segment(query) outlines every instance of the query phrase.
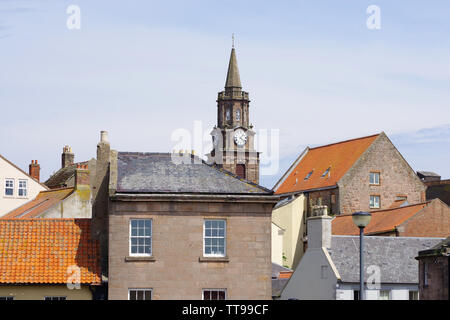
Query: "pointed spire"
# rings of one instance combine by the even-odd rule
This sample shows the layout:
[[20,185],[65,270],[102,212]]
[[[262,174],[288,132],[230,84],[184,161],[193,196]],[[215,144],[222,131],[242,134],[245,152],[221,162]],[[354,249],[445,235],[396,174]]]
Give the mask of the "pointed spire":
[[233,89],[235,88],[240,90],[242,87],[240,80],[239,70],[238,67],[237,62],[234,45],[234,36],[233,39],[233,49],[232,47],[229,63],[226,82],[225,87],[225,89]]

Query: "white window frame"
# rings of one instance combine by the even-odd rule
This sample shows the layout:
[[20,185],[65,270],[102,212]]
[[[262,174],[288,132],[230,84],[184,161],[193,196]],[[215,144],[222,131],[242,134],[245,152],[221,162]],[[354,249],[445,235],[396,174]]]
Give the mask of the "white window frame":
[[[149,218],[133,218],[129,219],[129,255],[132,256],[143,256],[147,257],[152,256],[153,236],[153,219]],[[150,222],[150,236],[132,236],[132,221],[136,221],[137,220],[142,220],[144,221],[149,220]],[[132,238],[145,238],[143,239],[149,238],[150,240],[150,253],[132,253]]]
[[[150,292],[150,300],[153,300],[153,289],[151,288],[129,288],[128,291],[128,300],[130,300],[130,295],[131,291],[141,291],[145,293],[146,292]],[[140,301],[150,301],[145,299],[143,300]],[[137,298],[136,301],[138,301]]]
[[[369,207],[372,209],[379,209],[381,206],[381,197],[378,195],[370,195],[369,203]],[[378,204],[376,207],[375,202],[375,198],[378,198]],[[373,205],[371,203],[372,197],[374,198]]]
[[[380,180],[381,176],[380,172],[370,172],[369,175],[369,184],[372,185],[380,185]],[[376,176],[378,177],[378,181],[377,183],[375,178],[374,181],[372,181],[372,174],[374,177]]]
[[[206,257],[225,257],[227,253],[227,221],[224,219],[204,219],[203,226],[203,256]],[[224,240],[224,253],[222,254],[214,254],[212,253],[206,254],[205,250],[206,248],[205,241],[206,243],[206,238],[214,238],[219,239],[223,238]],[[219,236],[206,236],[206,222],[208,221],[223,221],[224,223],[224,235],[223,237]]]
[[[205,300],[205,291],[210,291],[223,292],[225,297],[224,301],[225,300],[227,300],[227,289],[225,288],[218,288],[220,289],[214,288],[204,288],[206,289],[202,289],[202,300]],[[214,300],[210,300],[208,301],[212,301]],[[218,298],[217,300],[219,300]]]
[[[15,185],[15,179],[11,178],[5,178],[4,187],[4,196],[7,197],[14,197]],[[6,193],[6,189],[12,189],[12,195],[7,195]],[[10,182],[12,182],[12,187],[7,187],[7,183]]]
[[[378,300],[391,300],[391,290],[383,289],[384,290],[379,290],[378,296]],[[382,292],[385,293],[387,293],[387,299],[381,299]]]
[[[19,179],[18,182],[18,197],[25,198],[27,198],[28,194],[27,189],[28,191],[28,180],[24,179]],[[20,195],[20,191],[23,190],[25,191],[25,193],[24,195]],[[21,187],[21,181],[23,183],[24,181],[25,185],[25,188]]]

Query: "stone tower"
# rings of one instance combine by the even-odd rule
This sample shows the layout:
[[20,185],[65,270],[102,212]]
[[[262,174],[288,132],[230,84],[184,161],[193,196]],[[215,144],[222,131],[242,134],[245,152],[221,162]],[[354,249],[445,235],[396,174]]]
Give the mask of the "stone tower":
[[234,46],[231,51],[225,87],[225,90],[218,93],[217,106],[217,124],[214,128],[211,133],[213,141],[213,149],[209,156],[209,162],[214,163],[226,170],[232,172],[240,177],[255,183],[259,184],[259,154],[254,147],[254,138],[255,134],[249,121],[249,93],[242,90],[235,50]]

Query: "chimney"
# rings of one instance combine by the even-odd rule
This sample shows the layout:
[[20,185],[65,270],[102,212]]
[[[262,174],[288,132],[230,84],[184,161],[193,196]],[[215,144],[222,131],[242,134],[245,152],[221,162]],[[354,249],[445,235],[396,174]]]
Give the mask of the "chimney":
[[323,247],[329,249],[331,248],[331,222],[333,218],[327,215],[320,215],[318,216],[314,216],[307,219],[308,241],[308,249],[319,249]]
[[75,185],[77,189],[80,186],[89,186],[90,181],[89,176],[88,164],[77,164],[76,170],[75,181]]
[[73,154],[72,149],[70,146],[66,145],[63,149],[63,152],[61,157],[62,163],[62,168],[64,168],[74,163],[74,152]]
[[31,177],[39,182],[40,178],[40,165],[39,165],[37,160],[31,160],[31,164],[29,166],[29,174]]

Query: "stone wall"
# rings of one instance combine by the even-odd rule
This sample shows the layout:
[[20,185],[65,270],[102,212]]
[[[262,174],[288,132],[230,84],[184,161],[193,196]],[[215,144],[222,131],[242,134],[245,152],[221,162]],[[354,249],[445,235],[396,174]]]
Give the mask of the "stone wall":
[[[448,264],[449,262],[449,258],[440,256],[439,257],[433,256],[428,257],[422,257],[419,262],[419,300],[449,300],[449,268]],[[425,262],[427,265],[428,273],[427,271],[428,284],[425,284],[424,279],[424,266]]]
[[[419,203],[425,200],[425,192],[426,188],[392,143],[383,132],[378,137],[354,165],[341,179],[338,183],[339,191],[339,205],[341,214],[348,214],[358,211],[367,211],[371,210],[369,207],[370,195],[380,195],[380,209],[388,209],[398,196],[407,196],[407,201],[411,204]],[[380,185],[369,185],[369,176],[370,172],[380,172]]]
[[[271,217],[272,203],[205,202],[116,201],[111,201],[109,225],[109,299],[128,299],[128,288],[152,288],[152,299],[202,299],[202,289],[214,288],[227,290],[227,299],[271,299]],[[129,218],[149,218],[153,220],[152,259],[145,261],[126,261],[129,254]],[[225,219],[227,228],[226,253],[228,260],[209,261],[203,257],[203,222],[205,218],[218,218]]]

